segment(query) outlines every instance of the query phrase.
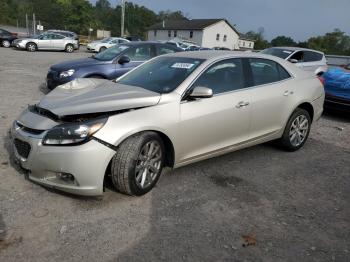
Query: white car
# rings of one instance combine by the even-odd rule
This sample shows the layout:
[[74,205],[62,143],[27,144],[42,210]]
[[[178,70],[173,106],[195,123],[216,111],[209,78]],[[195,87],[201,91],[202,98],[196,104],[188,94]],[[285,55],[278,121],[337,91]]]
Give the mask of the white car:
[[115,45],[125,43],[130,41],[126,39],[117,37],[108,37],[110,38],[105,38],[99,41],[95,41],[88,44],[87,46],[87,50],[89,51],[96,52],[100,52],[105,50],[106,49]]
[[295,47],[271,47],[260,52],[263,54],[267,54],[279,57],[293,63],[297,66],[303,70],[308,71],[313,71],[317,76],[327,71],[327,62],[324,53],[315,50]]

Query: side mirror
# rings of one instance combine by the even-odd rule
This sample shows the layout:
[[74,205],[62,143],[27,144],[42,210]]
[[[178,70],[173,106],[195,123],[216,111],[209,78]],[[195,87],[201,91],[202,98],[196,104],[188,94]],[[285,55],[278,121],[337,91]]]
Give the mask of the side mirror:
[[189,96],[191,98],[195,98],[193,99],[200,98],[209,98],[213,96],[213,92],[212,89],[206,87],[200,86],[196,86],[198,87],[195,87]]
[[130,62],[130,58],[128,56],[124,55],[120,57],[118,61],[118,63],[122,65],[126,63],[129,63]]
[[296,59],[288,59],[289,62],[293,63],[297,63],[300,62]]

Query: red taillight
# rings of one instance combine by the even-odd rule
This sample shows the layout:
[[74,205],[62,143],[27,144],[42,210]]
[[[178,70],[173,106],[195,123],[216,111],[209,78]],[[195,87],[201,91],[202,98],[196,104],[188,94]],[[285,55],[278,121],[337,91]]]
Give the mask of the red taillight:
[[16,33],[12,33],[11,34],[13,37],[17,37],[19,35]]
[[325,83],[325,80],[322,76],[318,76],[318,78],[324,87]]

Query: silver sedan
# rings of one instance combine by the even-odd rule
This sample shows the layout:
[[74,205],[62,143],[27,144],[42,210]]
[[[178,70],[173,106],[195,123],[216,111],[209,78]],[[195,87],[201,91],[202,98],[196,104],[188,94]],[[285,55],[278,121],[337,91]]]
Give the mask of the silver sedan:
[[64,50],[70,53],[74,51],[74,50],[78,48],[78,41],[60,34],[47,32],[31,38],[26,38],[18,39],[13,42],[13,46],[20,49],[25,49],[28,51],[33,52],[37,50]]
[[38,104],[30,106],[15,120],[11,131],[13,140],[15,155],[19,162],[29,173],[29,179],[43,185],[76,194],[87,195],[99,195],[103,193],[105,176],[109,176],[118,191],[130,195],[142,195],[151,190],[157,182],[164,166],[175,168],[247,147],[273,140],[286,150],[293,151],[300,149],[307,140],[311,126],[322,114],[324,99],[324,89],[318,78],[312,74],[302,71],[290,63],[279,58],[265,55],[216,51],[202,51],[170,54],[155,58],[134,69],[114,82],[98,79],[78,79],[58,87],[42,99]]

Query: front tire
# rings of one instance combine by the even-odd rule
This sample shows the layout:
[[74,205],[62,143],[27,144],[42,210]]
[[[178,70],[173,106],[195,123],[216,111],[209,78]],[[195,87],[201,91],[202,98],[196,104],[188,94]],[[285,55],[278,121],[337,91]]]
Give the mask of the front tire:
[[26,46],[27,51],[32,52],[36,51],[37,49],[37,45],[34,43],[28,43]]
[[70,53],[74,52],[74,46],[71,44],[67,44],[65,48],[65,51],[69,53]]
[[311,119],[310,115],[305,109],[297,108],[293,113],[288,122],[284,131],[282,138],[278,140],[279,145],[284,149],[291,152],[295,151],[301,148],[306,142],[310,132],[311,126]]
[[3,40],[2,42],[2,46],[6,48],[9,48],[11,45],[10,41],[6,40]]
[[135,195],[139,196],[147,193],[155,186],[161,174],[164,162],[164,144],[160,137],[154,132],[144,132],[135,135],[129,138],[122,143],[112,160],[111,172],[112,174],[112,183],[119,192],[129,195]]

